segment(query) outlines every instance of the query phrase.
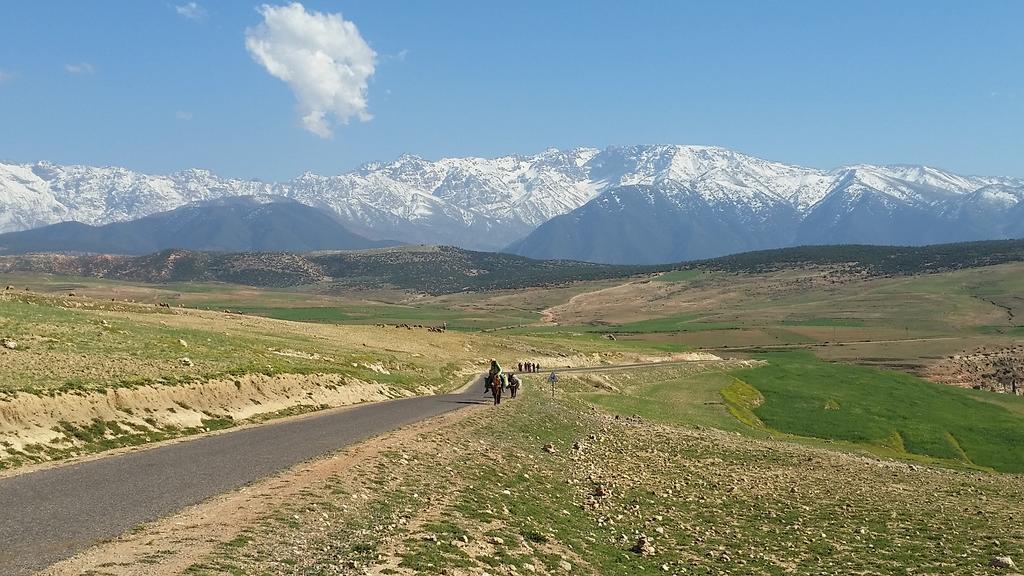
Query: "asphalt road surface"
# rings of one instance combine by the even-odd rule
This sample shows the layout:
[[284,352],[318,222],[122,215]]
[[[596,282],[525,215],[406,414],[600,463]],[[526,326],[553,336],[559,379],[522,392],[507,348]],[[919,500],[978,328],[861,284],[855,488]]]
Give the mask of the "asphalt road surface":
[[302,462],[337,450],[350,444],[472,404],[483,403],[482,387],[470,385],[465,393],[402,399],[322,412],[303,418],[263,425],[109,457],[27,473],[0,480],[0,576],[14,576],[33,573],[104,540],[112,539],[140,524],[163,517],[221,493],[228,492]]

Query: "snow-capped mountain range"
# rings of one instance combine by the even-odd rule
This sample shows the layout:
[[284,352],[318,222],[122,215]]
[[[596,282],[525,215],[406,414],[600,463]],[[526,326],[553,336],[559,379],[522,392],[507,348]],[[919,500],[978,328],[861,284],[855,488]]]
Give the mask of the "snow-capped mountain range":
[[[592,260],[649,262],[716,255],[739,249],[768,248],[802,243],[908,243],[1024,236],[1024,179],[963,176],[928,167],[855,165],[826,171],[776,163],[718,147],[656,145],[544,151],[538,155],[430,160],[406,155],[391,162],[370,164],[336,177],[306,173],[291,181],[274,183],[221,178],[205,170],[188,170],[164,176],[144,174],[121,168],[0,163],[0,232],[17,231],[70,220],[95,225],[135,219],[190,203],[225,197],[272,194],[331,211],[349,229],[366,237],[414,243],[450,244],[473,249],[496,250],[514,243],[511,249],[528,256],[584,258]],[[617,256],[605,255],[587,239],[597,234],[635,246]],[[654,219],[641,215],[657,209]]]

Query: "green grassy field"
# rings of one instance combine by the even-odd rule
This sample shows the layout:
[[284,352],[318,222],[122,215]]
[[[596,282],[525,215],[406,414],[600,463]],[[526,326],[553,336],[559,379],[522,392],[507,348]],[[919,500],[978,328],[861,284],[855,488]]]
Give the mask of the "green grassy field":
[[704,271],[694,269],[696,270],[679,270],[665,273],[657,276],[653,280],[660,282],[673,282],[690,281],[702,277],[708,273]]
[[847,365],[825,363],[806,353],[765,355],[769,365],[762,367],[738,371],[735,375],[763,394],[764,403],[753,411],[770,428],[795,435],[836,440],[871,446],[880,446],[908,455],[929,457],[1007,472],[1024,473],[1024,419],[1001,406],[978,400],[988,393],[933,384],[906,374]]
[[862,320],[846,318],[788,318],[781,321],[781,324],[787,326],[803,326],[826,327],[863,327],[867,324]]
[[760,431],[750,429],[732,415],[722,398],[722,390],[734,383],[734,377],[727,373],[717,371],[686,375],[677,374],[672,371],[654,371],[646,370],[634,377],[634,382],[624,394],[590,393],[584,395],[585,399],[613,413],[621,415],[639,415],[653,421],[676,425],[713,427],[724,430],[756,434]]
[[471,311],[429,305],[417,306],[382,304],[357,305],[340,303],[335,306],[308,306],[274,307],[246,305],[231,307],[229,302],[219,307],[215,303],[203,306],[209,309],[229,308],[243,313],[293,321],[344,324],[419,324],[427,326],[437,326],[447,322],[448,329],[468,331],[488,329],[534,323],[540,318],[539,314],[515,310]]
[[585,399],[618,415],[637,415],[659,422],[677,425],[713,427],[758,436],[770,434],[838,442],[834,448],[869,451],[883,456],[937,463],[946,466],[987,469],[1015,473],[1024,472],[1024,398],[944,386],[898,372],[824,362],[805,352],[762,354],[767,365],[739,370],[686,373],[665,368],[637,370],[628,378],[618,378],[613,382],[622,389],[617,393],[585,393]]
[[668,332],[696,332],[738,329],[738,324],[727,322],[704,321],[704,315],[688,314],[689,315],[671,316],[659,319],[639,321],[606,327],[606,331],[614,333],[645,333]]

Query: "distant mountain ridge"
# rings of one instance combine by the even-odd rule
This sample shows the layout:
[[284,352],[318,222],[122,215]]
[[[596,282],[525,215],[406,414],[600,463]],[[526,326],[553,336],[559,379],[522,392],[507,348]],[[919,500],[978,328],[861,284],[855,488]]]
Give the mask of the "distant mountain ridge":
[[571,261],[540,261],[504,253],[478,252],[443,246],[403,246],[360,251],[304,253],[272,252],[222,253],[169,250],[140,256],[39,254],[0,256],[0,274],[21,273],[44,273],[65,276],[96,277],[148,283],[192,282],[224,282],[254,286],[285,287],[319,284],[328,290],[373,289],[386,288],[439,295],[468,291],[512,290],[585,281],[636,277],[644,283],[650,276],[675,270],[700,270],[758,274],[780,270],[813,267],[833,268],[873,277],[936,273],[962,269],[1024,262],[1024,239],[909,247],[848,245],[840,246],[805,246],[744,253],[706,260],[651,266],[620,266]]
[[714,257],[739,252],[802,245],[848,244],[915,245],[1024,237],[1024,180],[995,177],[965,177],[928,167],[859,165],[828,171],[805,169],[764,161],[719,148],[675,147],[657,177],[614,187],[577,209],[546,222],[527,237],[508,246],[510,252],[537,258],[565,258],[607,263],[653,264]]
[[616,262],[673,261],[806,243],[921,244],[931,242],[1024,236],[1024,179],[963,176],[928,167],[855,165],[832,170],[817,170],[768,161],[722,148],[703,146],[652,145],[561,150],[551,149],[536,155],[493,158],[446,158],[434,161],[407,155],[390,162],[371,163],[337,177],[306,173],[289,182],[273,183],[221,178],[204,170],[188,170],[165,176],[151,176],[124,169],[77,166],[0,164],[0,231],[18,231],[69,220],[95,225],[131,220],[194,202],[229,196],[273,194],[331,211],[350,231],[374,240],[390,239],[407,243],[446,244],[481,250],[510,249],[522,255]]
[[254,196],[228,197],[193,203],[168,211],[125,222],[116,222],[101,226],[92,226],[76,222],[66,222],[19,232],[0,234],[0,254],[17,254],[35,252],[88,253],[141,255],[172,248],[206,251],[275,251],[354,250],[392,245],[386,242],[369,240],[349,231],[328,212],[279,196]]

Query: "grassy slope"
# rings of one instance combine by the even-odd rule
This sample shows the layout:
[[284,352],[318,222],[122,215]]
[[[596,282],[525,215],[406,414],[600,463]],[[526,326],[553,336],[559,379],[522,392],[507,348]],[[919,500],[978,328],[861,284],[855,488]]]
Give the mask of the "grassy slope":
[[[18,342],[18,350],[6,353],[12,360],[4,365],[4,376],[0,391],[29,390],[54,392],[75,389],[101,389],[159,382],[171,384],[242,373],[343,373],[362,378],[380,376],[368,370],[352,366],[353,362],[395,360],[391,354],[362,350],[347,344],[333,344],[298,331],[277,331],[254,329],[244,325],[242,318],[208,321],[201,318],[185,318],[156,308],[18,295],[17,299],[0,300],[0,333]],[[302,355],[279,355],[272,350],[297,351]],[[188,357],[195,367],[183,367],[178,359]]]
[[[465,311],[434,306],[409,306],[386,304],[340,304],[336,306],[297,306],[291,307],[237,306],[231,308],[230,303],[223,307],[249,314],[294,321],[345,324],[373,324],[377,323],[439,325],[446,322],[450,330],[477,330],[532,323],[539,319],[539,314],[512,310],[501,310],[490,313]],[[215,305],[208,306],[213,309],[219,308]]]
[[[625,416],[638,415],[651,420],[668,424],[711,427],[732,431],[753,432],[730,414],[727,405],[722,401],[721,391],[735,382],[735,378],[730,374],[720,370],[704,371],[686,371],[678,369],[648,369],[632,371],[627,377],[619,376],[605,377],[621,391],[617,393],[595,392],[584,394],[585,399],[613,413]],[[581,381],[584,385],[594,382],[584,377]]]
[[718,371],[691,373],[665,369],[641,369],[626,377],[612,377],[611,384],[621,389],[615,393],[596,392],[586,395],[588,400],[620,415],[638,415],[664,423],[687,426],[702,425],[761,437],[767,432],[795,439],[802,437],[841,442],[836,447],[867,450],[885,456],[935,462],[957,467],[974,467],[1019,473],[1024,472],[1024,399],[934,384],[902,373],[819,361],[806,352],[764,354],[768,365],[729,372]]
[[[941,336],[999,330],[1005,333],[1020,329],[995,324],[1020,303],[1013,295],[1024,289],[1020,265],[1013,264],[982,269],[821,287],[786,289],[775,295],[759,293],[763,281],[682,271],[663,277],[664,283],[679,286],[683,298],[700,301],[700,291],[724,283],[737,293],[751,295],[724,303],[716,298],[713,309],[612,325],[529,327],[499,331],[494,344],[514,349],[526,347],[580,353],[631,351],[678,351],[694,345],[737,341],[745,337],[776,344],[810,344],[827,339]],[[904,453],[962,461],[984,467],[1014,469],[1015,452],[1012,414],[1021,414],[1021,405],[987,395],[948,389],[938,395],[916,378],[812,362],[808,357],[778,355],[770,369],[758,369],[744,376],[767,400],[756,412],[769,427],[792,434],[862,443]],[[0,332],[21,341],[26,350],[71,359],[100,356],[123,361],[142,360],[142,369],[120,378],[104,379],[89,371],[55,384],[67,388],[143,383],[155,380],[169,382],[241,372],[297,373],[339,370],[348,373],[350,363],[270,354],[268,348],[284,348],[341,358],[401,360],[393,355],[334,347],[303,333],[275,333],[129,320],[84,310],[19,301],[1,303]],[[192,290],[199,306],[247,311],[284,319],[333,324],[416,323],[427,325],[448,322],[452,329],[471,330],[529,323],[539,317],[511,295],[457,296],[441,302],[403,305],[335,299],[297,292],[263,292],[205,285],[183,285],[162,287],[161,297],[174,296],[173,289]],[[662,382],[639,393],[602,399],[610,407],[664,418],[680,406],[690,406],[671,383]],[[728,379],[704,375],[687,380],[686,388],[711,394],[704,402],[719,400],[710,392],[728,384]],[[39,386],[39,372],[13,368],[6,375],[7,387]],[[686,421],[729,429],[736,425],[735,418],[704,417],[699,410],[684,413]],[[879,354],[859,346],[819,349],[820,353],[856,361],[865,354]],[[911,343],[922,355],[944,354],[952,342]],[[74,279],[59,278],[47,287],[57,291],[75,288]],[[115,283],[108,289],[81,282],[94,292],[112,289],[133,294],[131,286]],[[199,370],[183,370],[176,361],[185,354],[197,363]],[[160,309],[134,307],[155,319]],[[800,281],[787,272],[778,276],[784,283]],[[179,337],[191,343],[187,351],[175,345]],[[562,291],[561,299],[580,293],[576,288]],[[608,332],[620,335],[615,342],[601,337]],[[360,377],[380,380],[377,375],[360,372]],[[421,379],[397,382],[414,387]],[[907,346],[884,345],[889,352]],[[891,406],[900,406],[901,414],[892,414]]]
[[[189,568],[188,575],[271,574],[291,575],[360,572],[391,574],[568,573],[609,575],[648,574],[996,574],[987,564],[993,553],[1022,557],[1024,546],[1015,528],[1022,486],[1014,478],[890,464],[789,443],[752,439],[728,433],[656,425],[631,419],[611,419],[566,396],[553,403],[544,396],[530,393],[495,410],[488,408],[446,428],[430,432],[321,485],[312,486]],[[642,533],[652,538],[653,554],[643,556],[631,550]],[[541,450],[546,443],[554,444],[554,454]]]
[[805,353],[770,354],[768,366],[738,371],[735,375],[757,389],[764,397],[764,403],[753,411],[767,426],[790,434],[887,447],[910,454],[963,462],[1007,472],[1024,472],[1024,418],[997,405],[977,400],[986,393],[933,384],[905,374],[862,367],[824,363]]

